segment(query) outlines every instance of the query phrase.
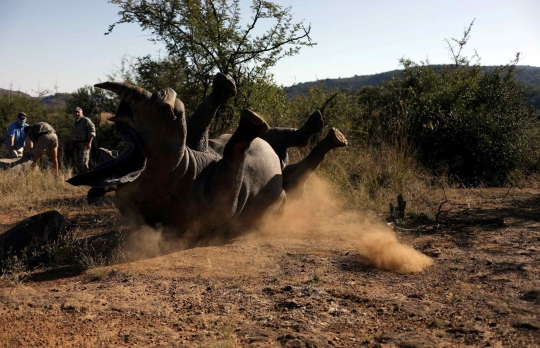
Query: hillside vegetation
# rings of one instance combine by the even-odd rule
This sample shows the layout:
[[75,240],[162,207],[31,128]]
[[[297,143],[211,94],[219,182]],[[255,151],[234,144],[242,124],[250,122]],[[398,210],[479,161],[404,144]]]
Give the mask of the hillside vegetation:
[[[344,78],[331,78],[315,81],[299,83],[288,87],[284,87],[285,92],[291,97],[308,93],[309,89],[320,86],[325,89],[357,90],[363,87],[381,85],[395,78],[402,78],[404,73],[404,69],[398,69],[371,75],[356,75],[352,77]],[[525,96],[535,108],[540,110],[540,67],[517,65],[514,77],[518,82],[522,84],[525,90]],[[503,66],[481,66],[481,70],[486,73],[491,73],[495,70]],[[450,67],[447,65],[429,65],[434,71],[441,72],[445,68]]]
[[[293,97],[288,97],[278,88],[266,83],[250,102],[253,108],[263,114],[273,126],[300,126],[314,109],[322,109],[327,126],[340,128],[350,140],[350,146],[342,155],[357,159],[379,158],[378,166],[366,165],[359,160],[343,171],[327,166],[327,175],[348,192],[371,192],[366,198],[373,195],[373,185],[391,190],[393,194],[401,190],[411,169],[411,178],[427,168],[432,175],[453,180],[453,183],[499,185],[509,184],[515,177],[535,173],[539,167],[535,152],[538,148],[537,131],[538,119],[530,104],[535,102],[540,85],[533,85],[540,77],[540,68],[524,67],[513,64],[501,67],[484,67],[469,63],[454,65],[425,65],[403,60],[404,69],[368,77],[324,81],[309,88],[305,94],[293,95],[300,89],[285,89]],[[56,129],[62,144],[60,151],[65,163],[69,164],[70,155],[67,149],[70,137],[73,107],[78,104],[99,128],[94,147],[118,149],[123,146],[112,125],[102,122],[101,113],[115,111],[118,100],[113,96],[95,88],[87,86],[67,95],[59,94],[43,98],[33,98],[21,92],[0,92],[0,125],[4,130],[19,111],[25,111],[29,117],[29,123],[44,121],[51,123]],[[214,134],[233,131],[238,115],[234,112],[225,124],[223,119],[215,119]],[[380,167],[381,150],[389,162],[386,169]],[[366,83],[376,84],[356,89],[342,87],[347,84],[356,86]],[[187,104],[188,114],[194,110],[196,104]],[[303,156],[305,152],[292,153],[293,158]],[[97,163],[99,156],[93,153],[93,162]],[[377,171],[368,173],[365,168]]]

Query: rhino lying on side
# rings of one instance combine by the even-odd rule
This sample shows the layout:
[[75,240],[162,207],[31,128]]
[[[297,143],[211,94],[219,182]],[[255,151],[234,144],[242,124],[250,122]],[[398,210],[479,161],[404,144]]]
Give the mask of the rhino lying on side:
[[25,155],[23,156],[18,158],[10,159],[4,158],[0,159],[0,170],[9,170],[12,172],[19,172],[29,170],[31,166],[32,162],[32,157],[29,155]]
[[303,187],[309,175],[321,162],[329,150],[347,145],[347,141],[338,130],[332,129],[303,161],[288,166],[287,147],[305,146],[311,136],[322,129],[323,124],[320,112],[313,113],[302,128],[272,128],[254,112],[244,109],[234,135],[227,134],[211,140],[207,138],[209,126],[219,107],[236,93],[236,87],[231,79],[220,73],[214,79],[212,92],[201,104],[190,118],[186,120],[183,103],[177,98],[174,90],[167,88],[153,94],[139,87],[113,82],[100,83],[94,86],[116,92],[122,99],[116,114],[112,118],[120,135],[128,145],[117,157],[103,163],[87,173],[78,175],[68,180],[69,184],[91,186],[89,200],[115,190],[114,204],[123,215],[142,218],[141,223],[163,226],[172,234],[191,236],[193,241],[208,237],[228,238],[253,226],[263,215],[282,211],[289,195]]

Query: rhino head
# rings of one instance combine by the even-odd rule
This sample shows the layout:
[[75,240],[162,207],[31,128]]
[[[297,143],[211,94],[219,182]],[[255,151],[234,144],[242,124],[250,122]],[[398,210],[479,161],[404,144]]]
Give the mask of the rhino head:
[[169,173],[177,167],[185,154],[186,130],[185,110],[183,103],[176,98],[176,92],[170,88],[163,89],[152,94],[140,87],[114,82],[104,82],[94,86],[111,91],[119,95],[122,100],[115,115],[109,120],[114,122],[118,133],[128,145],[117,158],[104,162],[87,173],[76,176],[68,180],[69,184],[91,186],[95,188],[104,188],[131,182],[137,178],[143,171],[159,166],[159,173]]
[[181,155],[185,145],[186,130],[185,121],[185,112],[183,103],[176,98],[176,92],[170,88],[163,89],[152,94],[142,88],[125,84],[106,82],[94,85],[100,88],[109,90],[119,95],[123,99],[115,116],[110,119],[118,126],[131,129],[138,135],[141,147],[146,156],[152,158],[177,154]]

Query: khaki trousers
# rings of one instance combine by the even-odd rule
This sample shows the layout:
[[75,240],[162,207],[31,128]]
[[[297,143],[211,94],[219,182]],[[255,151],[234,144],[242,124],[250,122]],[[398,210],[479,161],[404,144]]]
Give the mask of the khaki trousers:
[[76,166],[78,171],[86,171],[90,168],[88,167],[90,155],[90,150],[86,148],[87,144],[85,143],[79,143],[74,145],[74,149],[76,162]]

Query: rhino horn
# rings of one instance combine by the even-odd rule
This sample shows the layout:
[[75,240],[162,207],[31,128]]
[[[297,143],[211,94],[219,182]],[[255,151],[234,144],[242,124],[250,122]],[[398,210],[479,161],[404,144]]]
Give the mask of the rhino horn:
[[108,90],[113,92],[119,95],[123,99],[130,104],[130,106],[134,107],[146,101],[151,98],[151,93],[142,88],[128,84],[115,82],[105,82],[103,83],[96,84],[93,86],[100,88]]

